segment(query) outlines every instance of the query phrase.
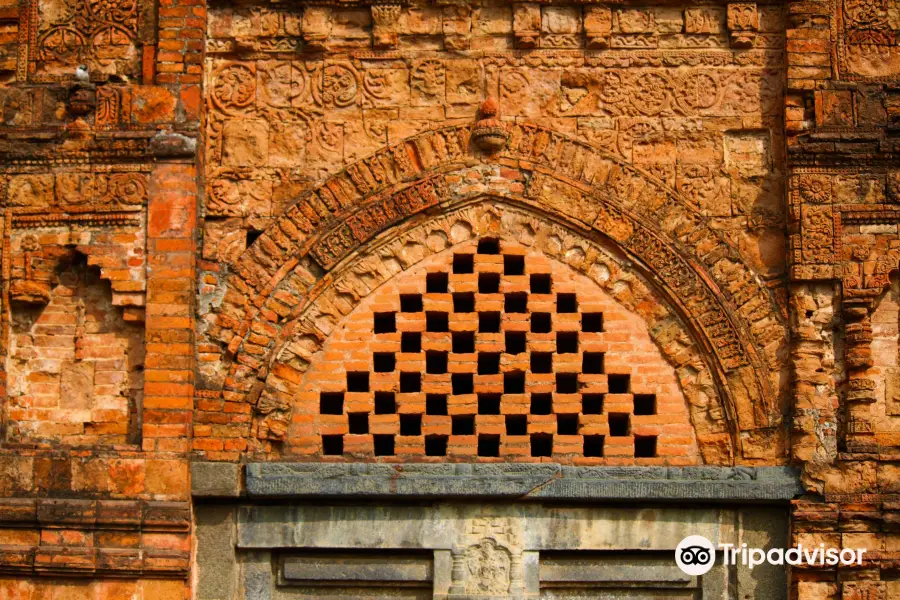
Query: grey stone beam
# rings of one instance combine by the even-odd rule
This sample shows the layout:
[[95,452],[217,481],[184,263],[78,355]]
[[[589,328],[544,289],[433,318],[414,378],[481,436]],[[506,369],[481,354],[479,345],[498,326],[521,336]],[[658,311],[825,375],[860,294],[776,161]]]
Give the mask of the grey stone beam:
[[363,464],[256,463],[246,465],[246,490],[249,498],[428,498],[451,499],[481,498],[539,500],[580,500],[678,502],[689,500],[701,502],[784,502],[804,493],[797,470],[786,467],[579,467],[552,464]]

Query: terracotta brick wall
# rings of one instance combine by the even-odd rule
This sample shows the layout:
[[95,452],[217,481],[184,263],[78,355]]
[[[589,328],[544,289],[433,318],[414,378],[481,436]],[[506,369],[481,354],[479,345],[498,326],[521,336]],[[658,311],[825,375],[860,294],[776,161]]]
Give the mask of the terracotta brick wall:
[[509,242],[484,238],[446,250],[384,285],[346,317],[318,354],[314,355],[293,407],[292,426],[288,433],[286,455],[298,458],[395,461],[547,461],[580,464],[695,464],[697,459],[696,441],[675,373],[648,335],[643,319],[623,308],[588,279],[535,252]]

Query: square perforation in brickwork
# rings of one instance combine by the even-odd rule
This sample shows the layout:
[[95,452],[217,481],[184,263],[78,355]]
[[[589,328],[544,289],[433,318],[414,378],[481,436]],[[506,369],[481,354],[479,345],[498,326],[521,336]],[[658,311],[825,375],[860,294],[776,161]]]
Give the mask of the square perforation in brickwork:
[[[568,278],[555,275],[549,261],[506,250],[503,242],[487,239],[467,251],[456,252],[443,270],[428,271],[419,284],[393,288],[392,311],[384,310],[385,301],[371,314],[372,341],[367,372],[355,360],[342,389],[319,392],[319,415],[343,415],[347,427],[331,427],[321,434],[321,453],[326,456],[361,457],[445,457],[452,460],[571,460],[580,457],[594,461],[658,458],[658,398],[643,387],[635,393],[626,360],[615,361],[613,372],[608,372],[610,352],[603,306]],[[362,406],[370,406],[370,415],[360,411]]]

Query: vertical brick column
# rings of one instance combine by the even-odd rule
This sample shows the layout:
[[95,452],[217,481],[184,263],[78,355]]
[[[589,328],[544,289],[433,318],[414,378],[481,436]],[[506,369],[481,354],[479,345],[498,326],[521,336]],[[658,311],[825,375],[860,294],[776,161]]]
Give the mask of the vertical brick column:
[[158,48],[156,56],[156,83],[163,84],[199,85],[201,81],[203,56],[204,34],[206,23],[206,0],[160,0],[158,15]]
[[145,451],[188,452],[194,383],[193,362],[193,299],[195,264],[195,243],[197,180],[196,166],[190,164],[169,163],[156,165],[151,175],[148,221],[148,251],[145,390],[143,418],[143,447]]
[[830,3],[811,0],[798,0],[789,3],[787,8],[788,28],[786,34],[787,66],[788,89],[793,90],[816,90],[817,83],[830,80],[832,76],[831,51],[832,45],[830,24],[832,7]]

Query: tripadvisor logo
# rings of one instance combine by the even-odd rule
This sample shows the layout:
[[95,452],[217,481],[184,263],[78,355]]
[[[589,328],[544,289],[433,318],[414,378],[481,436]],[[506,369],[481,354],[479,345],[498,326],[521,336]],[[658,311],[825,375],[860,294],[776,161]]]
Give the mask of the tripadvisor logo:
[[692,576],[698,576],[706,574],[714,565],[716,551],[714,546],[707,538],[697,535],[693,535],[685,538],[679,543],[676,549],[675,556],[676,562],[679,568],[685,573]]
[[[796,547],[787,549],[777,548],[766,550],[759,548],[751,548],[744,544],[738,545],[720,543],[717,548],[722,554],[724,566],[741,564],[751,569],[762,564],[778,565],[847,566],[860,566],[866,549],[846,549],[826,548],[823,543],[816,547],[804,547],[801,543]],[[699,576],[705,574],[714,566],[717,549],[707,538],[697,535],[685,537],[676,547],[675,556],[676,563],[683,572],[692,576]]]

